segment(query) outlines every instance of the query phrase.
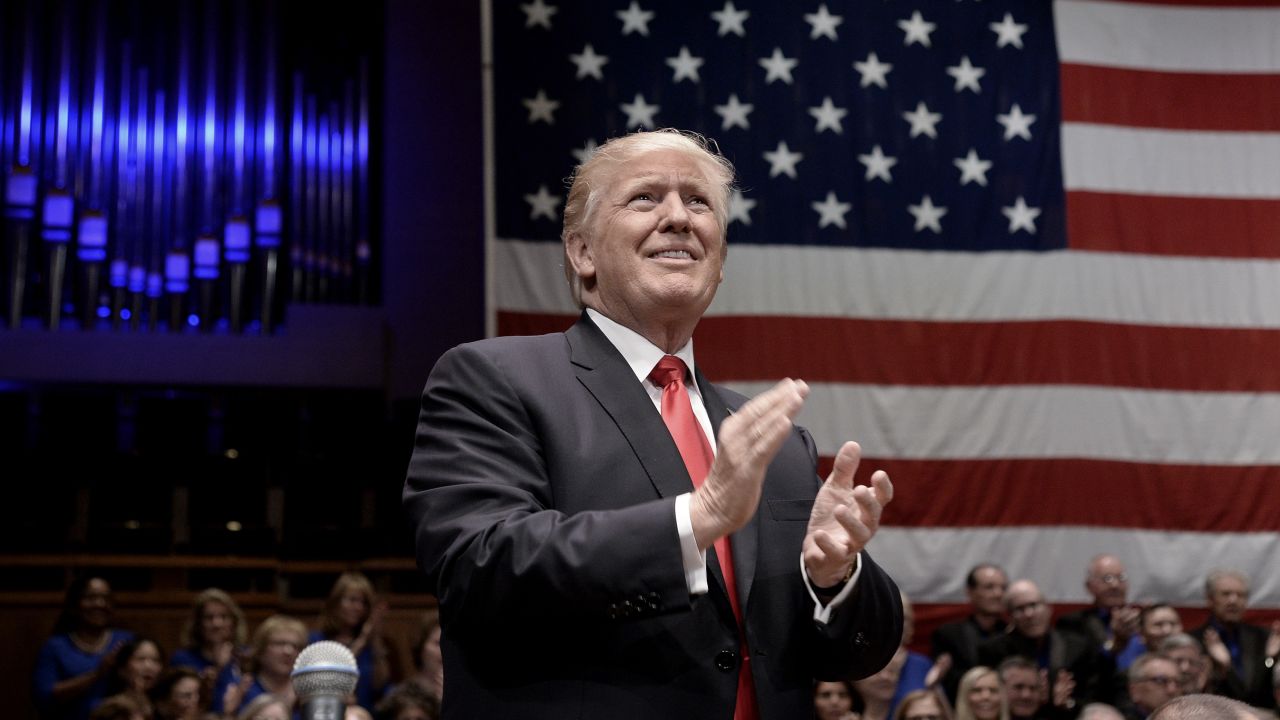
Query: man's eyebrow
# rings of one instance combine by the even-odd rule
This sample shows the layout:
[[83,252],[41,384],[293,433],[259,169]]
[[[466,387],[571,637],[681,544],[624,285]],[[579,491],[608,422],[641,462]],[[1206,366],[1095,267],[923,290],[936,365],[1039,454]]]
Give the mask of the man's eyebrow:
[[[659,182],[666,183],[670,176],[665,174],[657,173],[649,173],[643,175],[633,176],[626,179],[618,187],[625,189],[631,189]],[[711,184],[702,177],[679,177],[678,183],[680,187],[704,192],[709,190]]]

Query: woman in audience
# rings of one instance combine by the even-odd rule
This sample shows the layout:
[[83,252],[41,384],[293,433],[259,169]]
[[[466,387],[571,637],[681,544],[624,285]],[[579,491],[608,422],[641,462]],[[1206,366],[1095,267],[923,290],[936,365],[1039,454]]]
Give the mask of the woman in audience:
[[817,720],[856,720],[859,716],[853,710],[854,691],[852,685],[845,681],[836,681],[832,682],[820,681],[815,684],[814,693],[814,715]]
[[225,591],[211,587],[197,595],[193,602],[191,612],[184,625],[181,636],[182,647],[173,653],[170,662],[174,667],[188,667],[198,673],[202,683],[202,693],[205,707],[211,706],[214,698],[221,697],[227,687],[238,682],[240,675],[237,659],[247,638],[247,627],[243,613],[235,601]]
[[894,720],[954,720],[949,704],[937,689],[926,689],[910,692],[901,699],[894,716]]
[[236,718],[236,720],[291,720],[290,708],[291,702],[272,694],[268,693],[259,695],[246,705]]
[[297,619],[280,614],[266,618],[253,635],[250,654],[250,674],[245,676],[238,684],[229,686],[221,699],[220,708],[215,698],[215,711],[233,716],[240,708],[246,708],[256,697],[269,693],[285,701],[291,712],[296,701],[290,676],[297,656],[306,644],[307,634],[305,625]]
[[115,695],[101,701],[89,716],[89,720],[147,720],[142,708],[135,702],[125,695]]
[[998,674],[994,669],[983,666],[973,667],[963,675],[958,687],[955,720],[1009,720],[1008,704]]
[[387,643],[381,632],[382,619],[386,611],[386,603],[378,603],[371,584],[362,573],[348,572],[339,576],[326,602],[320,618],[320,629],[311,634],[310,641],[328,640],[340,642],[348,647],[355,657],[360,675],[355,694],[357,704],[367,709],[372,709],[385,690],[391,675],[389,663],[390,659]]
[[107,691],[110,696],[122,695],[134,702],[142,711],[144,716],[149,719],[154,717],[154,710],[150,695],[157,682],[164,667],[163,652],[156,641],[145,637],[135,637],[120,647],[114,662],[114,670],[109,681]]
[[419,684],[406,682],[390,692],[377,707],[375,715],[378,720],[439,720],[439,700]]
[[197,720],[201,712],[201,680],[197,672],[189,667],[179,666],[169,668],[163,672],[150,693],[157,720]]
[[861,715],[862,720],[889,720],[892,702],[907,655],[906,649],[900,646],[898,651],[884,668],[874,675],[855,681],[853,685],[862,702]]
[[76,577],[67,590],[61,612],[55,624],[52,635],[45,643],[38,654],[33,673],[34,696],[39,709],[46,720],[86,720],[94,704],[104,697],[113,655],[123,643],[132,638],[131,632],[112,628],[113,602],[110,585],[104,578],[93,575]]
[[425,612],[411,647],[415,672],[405,680],[405,685],[416,685],[438,701],[442,698],[443,684],[443,669],[440,645],[440,636],[441,632],[438,609],[432,609]]

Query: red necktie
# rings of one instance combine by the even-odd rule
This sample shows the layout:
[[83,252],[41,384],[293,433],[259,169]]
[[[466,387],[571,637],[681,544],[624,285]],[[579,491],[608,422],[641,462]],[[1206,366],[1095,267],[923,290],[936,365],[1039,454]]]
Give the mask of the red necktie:
[[[684,362],[676,356],[665,355],[650,373],[649,380],[662,389],[661,414],[676,444],[695,487],[699,487],[709,472],[714,457],[708,440],[693,412],[685,381],[688,371]],[[758,716],[748,652],[743,633],[740,670],[734,719],[739,720],[756,720]],[[742,626],[742,614],[737,595],[729,537],[724,535],[713,543],[720,564],[731,606],[740,627]]]

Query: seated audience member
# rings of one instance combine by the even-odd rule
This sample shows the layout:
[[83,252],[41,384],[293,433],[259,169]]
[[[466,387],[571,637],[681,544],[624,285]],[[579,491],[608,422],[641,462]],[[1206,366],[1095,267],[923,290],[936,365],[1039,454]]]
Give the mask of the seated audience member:
[[1124,715],[1112,705],[1101,703],[1089,703],[1081,710],[1078,720],[1125,720]]
[[1128,581],[1125,566],[1116,556],[1101,553],[1092,559],[1085,575],[1085,587],[1093,599],[1093,604],[1088,608],[1061,616],[1056,625],[1057,629],[1078,634],[1086,638],[1097,651],[1112,658],[1118,667],[1123,656],[1129,662],[1140,653],[1130,645],[1139,641],[1139,608],[1128,603]]
[[124,695],[134,702],[148,719],[154,717],[154,711],[150,697],[150,693],[156,684],[164,667],[163,651],[155,640],[144,637],[135,637],[122,645],[114,658],[112,674],[109,678],[106,691],[109,696]]
[[987,666],[977,666],[967,671],[962,677],[959,685],[955,716],[955,720],[1009,720],[1010,716],[1007,700],[996,671]]
[[992,564],[980,564],[971,569],[966,577],[966,594],[972,611],[964,620],[939,626],[931,635],[931,655],[937,662],[949,657],[950,668],[943,674],[942,685],[949,698],[954,702],[960,677],[970,668],[979,664],[978,647],[983,640],[1002,635],[1006,629],[1004,614],[1004,595],[1008,582],[1007,575],[1000,567]]
[[1012,656],[1002,661],[997,669],[1009,704],[1010,715],[1013,720],[1061,720],[1075,716],[1074,710],[1069,705],[1074,686],[1065,670],[1060,682],[1055,685],[1053,698],[1049,696],[1048,682],[1044,672],[1030,659],[1020,656]]
[[1136,657],[1143,653],[1157,651],[1164,639],[1174,634],[1183,632],[1183,627],[1177,610],[1167,603],[1154,603],[1142,609],[1139,620],[1140,640],[1130,644],[1128,651],[1118,659],[1117,670],[1126,670]]
[[1128,671],[1128,687],[1129,701],[1121,710],[1129,720],[1145,720],[1154,710],[1170,700],[1181,695],[1181,684],[1178,667],[1175,662],[1164,656],[1153,653],[1147,653],[1134,660]]
[[[438,720],[440,711],[439,700],[420,684],[406,682],[389,692],[376,708],[375,717],[379,720]],[[846,683],[845,697],[849,696],[850,689]]]
[[856,720],[859,716],[853,710],[854,691],[850,683],[843,681],[820,681],[815,684],[814,693],[814,717],[818,720]]
[[54,626],[52,635],[40,649],[33,671],[33,695],[41,716],[47,720],[86,720],[94,704],[106,696],[106,686],[112,665],[111,660],[118,648],[132,637],[131,632],[112,628],[113,602],[110,585],[101,577],[85,575],[74,579],[66,593],[60,614]]
[[1169,636],[1162,641],[1156,651],[1173,661],[1178,666],[1181,693],[1185,695],[1206,693],[1210,691],[1212,676],[1212,665],[1199,641],[1188,633],[1180,632]]
[[1224,678],[1217,685],[1217,692],[1257,707],[1272,709],[1277,706],[1272,690],[1271,666],[1280,650],[1280,620],[1273,624],[1270,630],[1243,622],[1243,618],[1248,602],[1250,590],[1248,578],[1238,571],[1218,569],[1209,573],[1205,587],[1210,616],[1205,624],[1190,632],[1202,642],[1215,667],[1214,676]]
[[385,603],[378,603],[372,585],[362,573],[348,572],[339,576],[332,589],[320,617],[320,630],[311,633],[310,641],[328,640],[340,642],[348,647],[355,656],[360,675],[355,692],[357,704],[370,711],[385,691],[391,675],[388,645],[381,632],[382,620],[387,609]]
[[201,713],[201,680],[197,672],[189,667],[171,667],[163,671],[150,693],[157,720],[198,720]]
[[292,701],[270,693],[259,695],[245,705],[235,720],[291,720],[291,709]]
[[1048,678],[1050,698],[1064,684],[1074,684],[1066,705],[1069,710],[1094,700],[1110,700],[1114,694],[1113,681],[1114,663],[1081,635],[1052,629],[1050,625],[1051,610],[1035,583],[1026,579],[1016,581],[1009,586],[1004,599],[1013,626],[1010,633],[984,641],[979,647],[979,658],[986,665],[996,667],[1007,657],[1020,656],[1029,658],[1045,671]]
[[101,701],[89,716],[89,720],[148,720],[143,710],[133,699],[124,695],[115,695]]
[[254,633],[251,643],[249,674],[244,677],[239,684],[230,686],[222,699],[222,707],[215,706],[215,711],[230,715],[235,713],[259,696],[269,693],[284,701],[291,713],[296,701],[290,676],[295,660],[307,642],[307,631],[305,625],[297,619],[282,615],[275,615],[264,620]]
[[948,702],[939,689],[916,690],[902,698],[894,715],[894,720],[953,720],[953,714]]
[[215,698],[222,696],[228,686],[237,683],[240,678],[238,658],[247,639],[247,626],[244,615],[237,603],[225,592],[216,588],[210,588],[198,594],[192,604],[191,611],[183,627],[181,637],[182,647],[175,651],[169,661],[174,667],[189,667],[198,673],[202,681],[203,707],[211,707]]
[[1240,701],[1210,694],[1192,694],[1175,698],[1160,707],[1150,716],[1151,720],[1257,720],[1258,716],[1248,705]]
[[344,710],[343,720],[373,720],[373,716],[369,711],[358,705],[352,704],[346,706]]
[[936,664],[927,657],[913,651],[908,648],[914,637],[914,611],[912,603],[904,591],[900,593],[903,610],[903,628],[901,647],[907,652],[889,712],[893,715],[899,702],[910,692],[938,686],[942,676],[948,671],[951,661],[949,656],[940,657]]
[[440,643],[441,630],[438,610],[432,609],[425,612],[412,645],[412,656],[415,672],[405,680],[405,684],[417,685],[438,701],[442,698],[443,684],[443,666]]
[[861,703],[860,716],[862,720],[887,720],[891,717],[890,709],[902,669],[906,659],[906,651],[901,646],[887,665],[878,672],[868,677],[854,681],[853,686],[857,695],[855,706]]

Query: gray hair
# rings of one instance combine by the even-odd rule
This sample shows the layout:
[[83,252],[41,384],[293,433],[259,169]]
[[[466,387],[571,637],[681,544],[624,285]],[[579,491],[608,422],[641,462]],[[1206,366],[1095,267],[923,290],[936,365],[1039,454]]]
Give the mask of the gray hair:
[[1246,594],[1250,589],[1250,582],[1248,576],[1239,570],[1218,568],[1210,571],[1206,578],[1205,585],[1205,589],[1206,595],[1211,595],[1217,583],[1222,579],[1231,578],[1237,579],[1243,583],[1246,589]]
[[653,131],[639,132],[610,140],[596,150],[574,169],[563,213],[562,241],[564,245],[564,272],[574,300],[582,308],[580,280],[568,258],[568,241],[570,236],[589,226],[607,184],[608,172],[618,165],[650,152],[672,150],[684,153],[705,166],[714,194],[711,207],[723,240],[727,233],[728,209],[735,173],[732,163],[721,154],[715,141],[694,132],[668,128]]
[[1172,634],[1166,637],[1156,649],[1159,653],[1164,654],[1177,650],[1189,647],[1194,647],[1202,656],[1205,651],[1202,643],[1193,636],[1186,632]]
[[1156,652],[1147,652],[1137,657],[1128,668],[1127,675],[1128,682],[1136,682],[1144,680],[1143,672],[1150,663],[1161,660],[1172,663],[1173,661],[1163,654]]

